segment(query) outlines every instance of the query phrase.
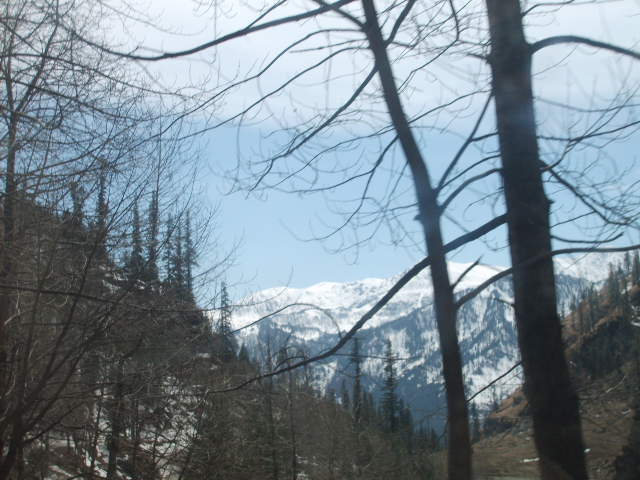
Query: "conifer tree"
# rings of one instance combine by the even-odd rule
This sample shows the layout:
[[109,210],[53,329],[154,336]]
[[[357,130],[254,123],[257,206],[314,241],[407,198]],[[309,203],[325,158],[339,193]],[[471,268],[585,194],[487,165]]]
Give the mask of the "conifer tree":
[[229,336],[231,331],[231,307],[226,282],[222,282],[221,287],[221,296],[220,313],[218,325],[218,334],[225,336]]
[[401,434],[402,439],[408,452],[413,452],[414,440],[413,418],[409,406],[405,404],[403,400],[399,398],[398,403],[398,428]]
[[351,405],[349,393],[346,384],[345,380],[343,378],[341,385],[341,393],[340,398],[342,407],[347,410],[350,410],[350,405]]
[[360,426],[362,421],[362,413],[363,401],[361,379],[361,361],[359,343],[359,337],[353,337],[353,348],[351,354],[351,362],[354,366],[354,379],[352,397],[352,406],[354,422],[356,426]]
[[640,285],[640,256],[637,250],[634,254],[633,258],[632,267],[632,281],[634,285]]
[[145,263],[143,256],[143,250],[140,219],[139,211],[137,202],[135,202],[133,210],[131,246],[131,251],[126,265],[127,275],[130,281],[133,281],[141,279],[143,274]]
[[169,215],[167,219],[166,234],[165,264],[166,272],[165,285],[178,301],[185,302],[189,300],[186,293],[184,249],[182,231],[182,227],[179,221],[174,219],[173,215]]
[[158,197],[159,193],[156,188],[152,193],[148,211],[146,238],[146,257],[145,280],[149,282],[156,282],[159,280],[158,264],[158,257],[159,243],[158,239],[159,231],[159,201]]
[[175,257],[175,248],[176,232],[174,231],[175,227],[173,215],[169,214],[165,222],[165,237],[164,260],[165,278],[164,282],[166,287],[170,290],[175,286],[176,278],[175,265],[174,261]]
[[243,363],[248,364],[252,363],[251,360],[248,349],[245,343],[242,343],[238,353],[238,360]]
[[72,222],[75,227],[80,228],[83,226],[84,220],[84,211],[83,207],[84,201],[84,195],[85,193],[83,188],[77,181],[72,181],[70,187],[70,192],[72,203]]
[[174,242],[173,241],[174,249],[172,260],[172,265],[174,273],[175,289],[177,295],[180,300],[184,301],[185,280],[184,271],[184,251],[183,246],[182,225],[178,220],[176,227]]
[[618,270],[614,269],[611,264],[609,267],[609,274],[607,280],[607,292],[609,300],[612,306],[618,305],[620,300],[620,285],[619,281]]
[[226,362],[235,358],[235,349],[231,333],[232,329],[231,324],[231,304],[226,284],[226,282],[222,282],[221,287],[220,316],[219,314],[217,329],[217,333],[220,339],[220,349],[219,354],[221,359]]
[[477,441],[480,437],[480,429],[481,431],[479,415],[475,402],[472,402],[470,407],[471,427],[472,437],[472,441]]
[[398,401],[396,391],[397,383],[395,367],[395,360],[392,349],[391,342],[387,339],[385,353],[384,380],[381,406],[382,420],[384,429],[389,432],[396,432],[398,427]]
[[107,190],[107,165],[105,160],[100,160],[100,166],[98,176],[98,194],[96,206],[95,222],[94,226],[96,234],[96,251],[99,256],[104,257],[106,256],[106,236],[108,211]]
[[190,214],[187,211],[185,224],[184,243],[184,271],[185,293],[190,302],[195,302],[193,279],[193,267],[197,265],[196,258],[196,253],[192,238]]

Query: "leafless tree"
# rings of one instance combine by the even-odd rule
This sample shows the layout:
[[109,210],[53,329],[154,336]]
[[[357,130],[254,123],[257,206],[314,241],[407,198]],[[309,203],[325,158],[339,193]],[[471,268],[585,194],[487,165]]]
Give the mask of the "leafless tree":
[[[103,14],[87,1],[7,1],[0,8],[0,103],[0,156],[4,185],[0,198],[2,205],[2,242],[0,252],[0,476],[3,480],[24,467],[25,450],[37,444],[53,430],[78,432],[79,425],[103,407],[94,392],[123,384],[121,377],[101,376],[100,371],[118,337],[112,334],[153,308],[135,283],[127,282],[118,261],[131,247],[131,224],[135,204],[156,195],[167,181],[174,186],[184,185],[177,175],[188,175],[189,169],[173,169],[172,164],[187,157],[166,159],[166,154],[175,155],[177,130],[182,124],[159,102],[152,88],[139,81],[122,61],[89,49],[78,37],[95,37]],[[131,339],[140,339],[141,328],[127,330],[129,338],[120,342],[119,355],[112,355],[125,374],[125,362],[138,347]],[[167,205],[179,205],[174,199],[185,190],[161,197]],[[93,434],[93,451],[100,434]]]

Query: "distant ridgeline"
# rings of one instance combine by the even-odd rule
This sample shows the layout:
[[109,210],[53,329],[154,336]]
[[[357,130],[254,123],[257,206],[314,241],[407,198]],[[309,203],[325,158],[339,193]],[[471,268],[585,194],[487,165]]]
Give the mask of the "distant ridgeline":
[[[358,334],[362,359],[362,388],[380,402],[383,394],[386,341],[390,341],[394,353],[398,395],[410,409],[414,419],[440,431],[445,421],[444,399],[438,338],[433,312],[432,293],[428,272],[423,272],[399,292]],[[303,289],[276,288],[257,293],[251,297],[252,308],[238,309],[234,314],[234,325],[239,327],[272,312],[278,313],[239,333],[239,337],[251,354],[256,356],[269,343],[273,349],[286,345],[300,349],[308,355],[326,350],[336,343],[342,333],[350,328],[368,308],[380,298],[395,281],[394,277],[389,279],[370,279],[344,284],[326,282]],[[468,396],[473,394],[510,369],[520,360],[511,304],[513,300],[510,278],[506,277],[491,285],[459,309],[458,325]],[[624,254],[588,254],[579,259],[557,259],[557,283],[559,311],[570,312],[583,296],[598,289],[606,279],[609,263],[613,263],[612,272],[619,271],[618,265],[625,262]],[[346,351],[311,369],[311,384],[320,392],[341,391],[344,382],[349,390],[353,384],[353,363]],[[485,412],[521,384],[517,367],[513,372],[479,395],[475,400],[479,412]],[[504,268],[480,265],[458,286],[457,295],[461,296]],[[469,264],[449,263],[453,278],[465,270]],[[279,312],[286,304],[294,306]],[[589,328],[585,319],[584,328]]]

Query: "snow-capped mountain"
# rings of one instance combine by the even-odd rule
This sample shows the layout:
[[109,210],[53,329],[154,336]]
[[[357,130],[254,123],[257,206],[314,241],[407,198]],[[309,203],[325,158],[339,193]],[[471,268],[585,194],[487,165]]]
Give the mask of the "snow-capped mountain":
[[[272,288],[258,292],[245,302],[245,306],[234,311],[234,328],[244,327],[263,317],[268,316],[241,331],[239,340],[245,343],[254,356],[260,357],[267,350],[274,352],[285,346],[300,348],[311,356],[329,348],[398,281],[398,276],[385,279],[372,278],[350,283],[323,282],[307,288]],[[361,355],[366,356],[363,364],[364,386],[375,392],[382,380],[384,344],[388,338],[397,357],[398,385],[400,395],[412,408],[417,417],[435,414],[438,418],[431,418],[432,425],[442,420],[444,402],[438,337],[433,310],[433,290],[427,269],[412,280],[380,311],[359,332]],[[518,360],[516,336],[512,307],[512,291],[510,277],[503,277],[460,308],[458,316],[458,329],[468,393],[473,394],[490,381],[511,368]],[[609,263],[619,263],[621,254],[591,254],[576,258],[556,259],[556,269],[559,303],[568,305],[572,297],[591,282],[599,282],[606,278]],[[348,387],[351,368],[348,355],[352,347],[346,346],[338,355],[314,367],[312,373],[316,387],[321,390],[331,388],[338,391],[344,378]],[[456,295],[460,296],[502,271],[504,267],[476,265],[456,285]],[[488,405],[494,397],[501,397],[520,385],[517,369],[498,384],[478,397],[479,405]],[[449,271],[453,283],[472,265],[449,262]]]

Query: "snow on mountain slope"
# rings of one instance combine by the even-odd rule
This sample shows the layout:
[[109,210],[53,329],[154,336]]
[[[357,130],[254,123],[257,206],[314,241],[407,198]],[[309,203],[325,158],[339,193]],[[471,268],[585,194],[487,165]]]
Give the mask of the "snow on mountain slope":
[[[312,355],[330,348],[347,330],[387,292],[398,279],[399,275],[386,279],[372,278],[350,283],[323,282],[307,288],[273,288],[258,292],[245,302],[247,306],[234,311],[234,328],[243,327],[273,312],[278,312],[241,331],[240,338],[257,357],[267,343],[272,352],[286,345],[297,347]],[[413,408],[415,413],[425,415],[442,410],[443,394],[438,336],[433,311],[433,292],[427,269],[405,286],[358,334],[361,341],[361,354],[367,357],[363,365],[365,388],[376,392],[382,379],[384,343],[389,339],[396,354],[400,394]],[[517,342],[512,309],[512,291],[510,279],[506,277],[493,284],[459,309],[458,330],[468,392],[473,393],[518,362]],[[623,254],[596,255],[590,254],[574,259],[569,258],[555,259],[559,302],[567,305],[574,294],[590,282],[603,280],[609,271],[608,263],[621,261]],[[338,389],[351,370],[348,345],[338,356],[312,370],[318,390]],[[457,285],[455,294],[460,295],[490,278],[505,268],[477,264]],[[492,389],[486,391],[477,399],[481,405],[488,405],[493,398],[507,394],[519,385],[518,371]],[[471,264],[450,263],[449,268],[451,280],[455,282]]]
[[[355,282],[345,283],[323,282],[303,289],[282,287],[272,288],[258,292],[241,304],[250,305],[234,311],[234,326],[238,328],[254,321],[255,319],[286,306],[291,305],[286,311],[273,316],[272,320],[277,324],[283,326],[287,325],[307,331],[311,330],[321,333],[335,333],[347,331],[358,318],[371,308],[395,283],[402,275],[398,275],[387,279],[370,278]],[[364,328],[374,328],[410,312],[418,306],[431,304],[433,292],[428,270],[426,269],[413,279],[371,320],[366,324]],[[458,287],[458,291],[474,287],[505,268],[479,265],[464,276]],[[450,263],[450,274],[452,281],[456,281],[471,264]]]

